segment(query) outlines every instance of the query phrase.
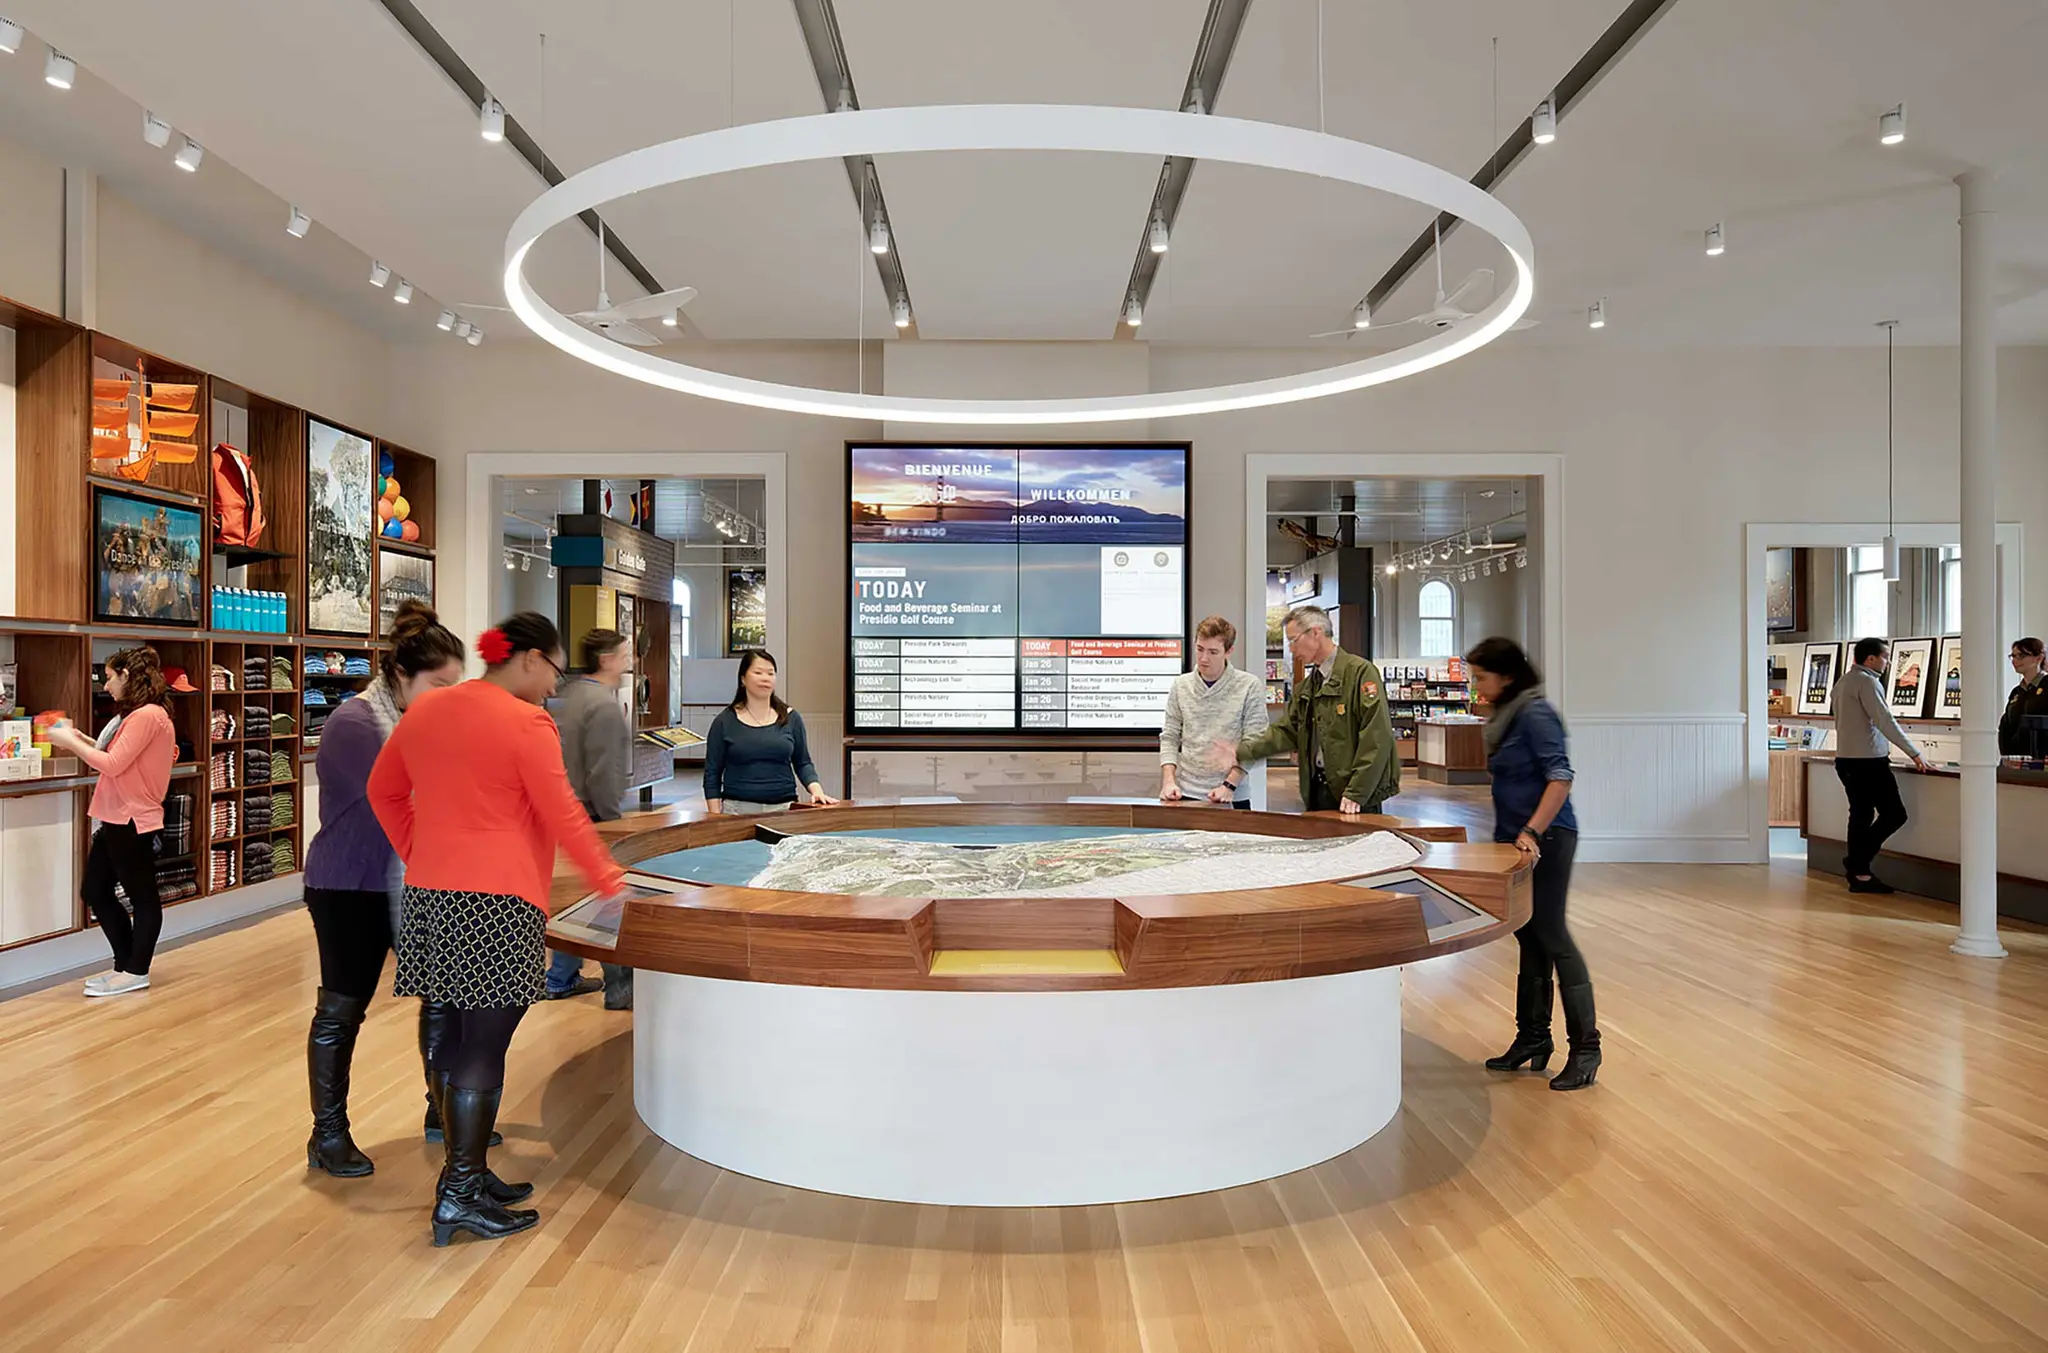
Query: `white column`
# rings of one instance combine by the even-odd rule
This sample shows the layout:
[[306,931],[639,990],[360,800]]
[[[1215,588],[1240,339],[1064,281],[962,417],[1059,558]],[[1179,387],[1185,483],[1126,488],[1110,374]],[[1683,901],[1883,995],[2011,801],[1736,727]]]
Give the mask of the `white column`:
[[64,318],[87,328],[97,328],[97,178],[92,172],[71,166],[64,169],[64,233],[62,307]]
[[1961,191],[1961,524],[1964,666],[1960,811],[1960,928],[1952,950],[1968,956],[2002,957],[2005,953],[1997,934],[1997,723],[2003,666],[1997,608],[1996,504],[1998,480],[1996,303],[1995,294],[1996,219],[1990,174],[1973,170],[1956,179]]

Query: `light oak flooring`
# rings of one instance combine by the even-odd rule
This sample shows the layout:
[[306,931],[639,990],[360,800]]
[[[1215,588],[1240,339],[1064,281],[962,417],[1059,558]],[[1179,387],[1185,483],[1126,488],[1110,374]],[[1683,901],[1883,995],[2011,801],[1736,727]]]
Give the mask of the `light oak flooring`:
[[2007,932],[2012,958],[1994,963],[1949,955],[1950,909],[1904,900],[1871,904],[1789,868],[1582,867],[1573,911],[1601,996],[1608,1060],[1595,1090],[1567,1096],[1477,1066],[1510,1036],[1511,942],[1408,970],[1405,1108],[1382,1134],[1338,1160],[1255,1187],[1139,1205],[1031,1212],[883,1205],[795,1191],[718,1171],[670,1149],[639,1126],[628,1095],[630,1023],[587,1000],[536,1008],[514,1047],[499,1171],[538,1182],[539,1229],[505,1242],[430,1249],[425,1211],[438,1153],[421,1143],[412,1003],[379,999],[356,1065],[358,1138],[379,1164],[371,1180],[307,1177],[302,1046],[315,969],[307,920],[297,910],[166,953],[148,995],[87,1003],[70,984],[0,1005],[0,1349],[270,1350],[1147,1350],[1158,1353],[1306,1350],[1845,1350],[2043,1349],[2048,1326],[2048,935]]

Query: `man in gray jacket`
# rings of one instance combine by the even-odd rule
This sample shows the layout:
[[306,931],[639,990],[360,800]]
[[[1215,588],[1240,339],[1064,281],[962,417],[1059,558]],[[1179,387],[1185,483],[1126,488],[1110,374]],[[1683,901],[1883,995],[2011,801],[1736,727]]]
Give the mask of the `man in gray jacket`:
[[[619,699],[632,657],[623,635],[611,629],[595,629],[583,636],[580,646],[585,674],[570,680],[564,689],[558,719],[565,768],[573,791],[594,821],[618,820],[631,773],[632,737]],[[600,983],[582,976],[580,957],[556,951],[547,974],[547,997],[554,1000],[595,991]],[[608,963],[602,965],[606,1009],[624,1010],[632,1007],[632,969]]]
[[1854,661],[1833,688],[1831,704],[1836,728],[1835,769],[1849,803],[1845,872],[1850,892],[1887,894],[1896,891],[1873,874],[1871,866],[1885,841],[1909,820],[1897,787],[1886,743],[1898,746],[1922,772],[1933,768],[1900,726],[1886,703],[1883,678],[1891,653],[1886,639],[1865,637],[1854,646]]

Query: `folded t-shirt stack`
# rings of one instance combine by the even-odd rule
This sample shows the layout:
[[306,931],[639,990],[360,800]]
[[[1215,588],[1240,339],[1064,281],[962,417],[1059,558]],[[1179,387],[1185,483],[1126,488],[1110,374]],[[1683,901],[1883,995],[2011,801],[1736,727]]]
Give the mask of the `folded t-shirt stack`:
[[265,740],[271,735],[271,714],[267,707],[251,704],[244,708],[243,737],[250,740]]
[[243,767],[243,783],[251,786],[267,784],[270,778],[271,763],[267,750],[260,748],[245,749]]
[[268,688],[268,678],[269,664],[262,655],[251,655],[243,661],[244,688],[249,691],[260,691]]
[[217,742],[232,740],[235,736],[236,724],[232,715],[226,709],[215,709],[210,715],[210,733],[212,740]]
[[272,844],[272,857],[273,877],[296,872],[295,854],[290,838],[275,839]]
[[209,763],[210,788],[215,791],[223,791],[237,787],[239,781],[235,773],[236,765],[233,754],[228,752],[216,752],[211,757]]
[[274,654],[270,661],[270,683],[273,690],[289,690],[295,686],[293,667],[291,659],[283,654]]
[[239,855],[235,847],[214,848],[210,853],[210,891],[217,892],[237,885],[240,880]]
[[273,876],[273,857],[268,841],[251,841],[244,844],[242,857],[243,881],[250,884],[266,881]]
[[366,678],[372,675],[369,659],[365,656],[350,656],[344,662],[343,675],[351,677],[361,677]]
[[210,811],[210,839],[217,841],[230,839],[240,834],[238,827],[240,819],[239,805],[232,798],[214,799]]
[[270,723],[270,736],[275,739],[295,737],[297,730],[296,722],[291,712],[279,710],[272,715]]
[[236,689],[234,676],[227,667],[214,663],[210,668],[210,690],[217,692],[231,692]]
[[268,834],[272,826],[272,804],[269,795],[252,792],[245,796],[242,813],[244,836],[251,837]]
[[271,824],[274,829],[283,829],[294,825],[295,817],[295,803],[291,790],[278,789],[271,796]]
[[274,750],[270,756],[270,783],[289,783],[295,780],[291,754],[284,750]]
[[160,861],[156,867],[159,900],[166,903],[183,900],[197,895],[196,866],[188,860]]
[[163,802],[164,821],[161,840],[161,853],[166,856],[181,857],[191,852],[191,839],[193,798],[188,793],[169,794]]

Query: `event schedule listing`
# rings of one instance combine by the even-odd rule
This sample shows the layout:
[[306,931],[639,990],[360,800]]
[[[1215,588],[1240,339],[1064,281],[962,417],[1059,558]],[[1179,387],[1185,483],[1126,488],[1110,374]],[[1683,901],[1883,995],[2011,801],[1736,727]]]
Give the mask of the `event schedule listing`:
[[1032,638],[1021,640],[1022,721],[1025,728],[1107,729],[1158,728],[1169,689],[1183,667],[1179,640],[1056,639]]
[[901,639],[861,637],[854,640],[855,723],[857,727],[1013,729],[1016,725],[1017,643],[1012,639]]

